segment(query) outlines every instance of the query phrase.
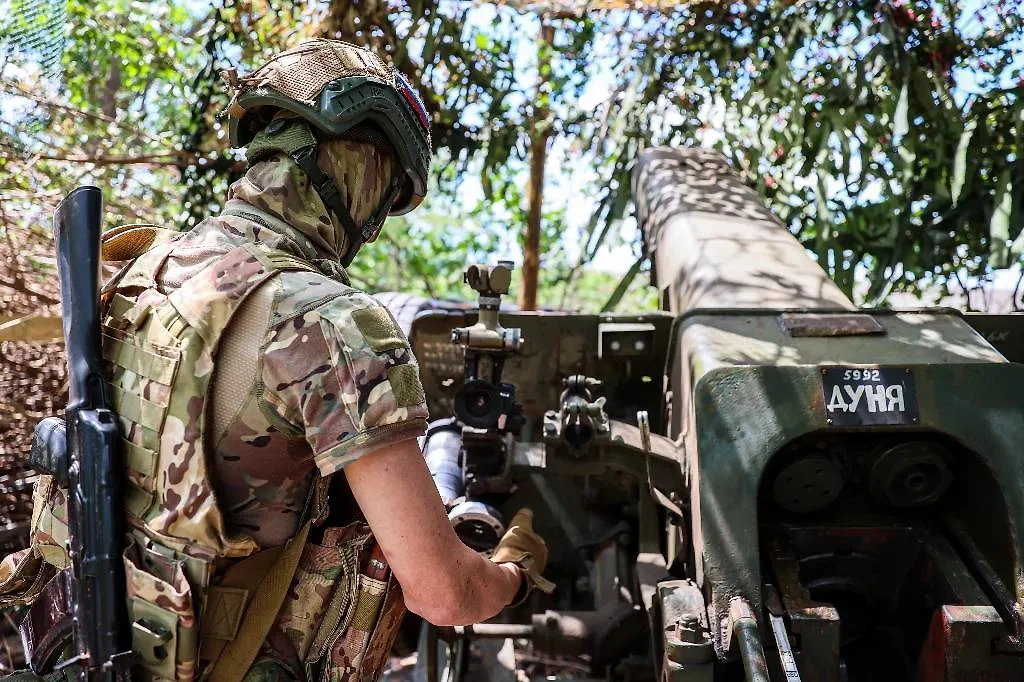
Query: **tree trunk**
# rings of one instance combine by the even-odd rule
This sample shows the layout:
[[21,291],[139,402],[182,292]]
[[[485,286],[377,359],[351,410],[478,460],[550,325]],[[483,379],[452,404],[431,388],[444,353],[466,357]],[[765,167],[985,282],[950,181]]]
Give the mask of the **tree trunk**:
[[121,69],[120,64],[116,61],[112,61],[110,67],[102,95],[101,108],[103,115],[110,119],[116,118],[117,112],[117,96],[121,86]]
[[518,306],[523,310],[535,310],[537,306],[537,293],[539,274],[541,225],[543,210],[543,191],[547,145],[550,134],[548,101],[548,94],[544,86],[550,75],[550,53],[554,36],[553,27],[542,17],[538,48],[538,81],[534,107],[530,124],[528,204],[527,219],[524,232],[523,259]]

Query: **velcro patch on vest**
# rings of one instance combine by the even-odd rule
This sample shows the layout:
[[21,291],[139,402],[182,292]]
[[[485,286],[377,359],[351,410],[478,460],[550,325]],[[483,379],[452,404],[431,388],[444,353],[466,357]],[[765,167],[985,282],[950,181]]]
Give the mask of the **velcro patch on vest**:
[[401,330],[386,307],[371,307],[357,310],[352,313],[352,318],[372,350],[378,353],[407,347],[407,342]]
[[392,367],[389,371],[388,376],[398,407],[407,407],[419,405],[425,402],[425,394],[419,377],[417,365],[409,363]]
[[248,590],[243,589],[213,585],[208,588],[207,595],[207,602],[201,626],[202,637],[222,640],[233,640],[237,635],[243,613],[247,604]]

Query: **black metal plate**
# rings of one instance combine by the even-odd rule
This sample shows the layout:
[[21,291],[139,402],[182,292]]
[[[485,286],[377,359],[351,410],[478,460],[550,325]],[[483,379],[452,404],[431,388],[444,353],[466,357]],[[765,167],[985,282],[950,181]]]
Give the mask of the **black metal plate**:
[[839,426],[908,425],[917,424],[919,415],[916,388],[912,371],[908,368],[835,367],[822,368],[822,381],[824,402],[827,420],[830,425]]
[[1015,363],[1024,363],[1024,315],[1017,313],[998,314],[986,313],[968,313],[963,318],[1008,360]]
[[780,322],[784,330],[788,332],[793,338],[808,337],[834,337],[884,334],[885,330],[881,323],[871,315],[862,313],[848,314],[783,313],[780,317]]
[[[547,312],[526,313],[502,312],[500,321],[505,328],[521,328],[525,342],[522,352],[506,360],[503,380],[516,386],[517,399],[522,403],[526,414],[533,417],[538,435],[544,412],[558,407],[564,377],[580,374],[602,378],[609,400],[606,409],[613,419],[635,418],[637,409],[647,409],[652,416],[664,411],[664,398],[660,382],[673,321],[672,315],[657,313],[642,315],[596,315]],[[465,363],[462,348],[451,342],[451,329],[471,325],[478,319],[475,311],[433,311],[417,315],[409,335],[432,416],[454,415],[454,397],[463,383]],[[653,342],[643,354],[627,358],[601,354],[599,327],[604,323],[654,325]],[[629,385],[635,393],[618,390]]]

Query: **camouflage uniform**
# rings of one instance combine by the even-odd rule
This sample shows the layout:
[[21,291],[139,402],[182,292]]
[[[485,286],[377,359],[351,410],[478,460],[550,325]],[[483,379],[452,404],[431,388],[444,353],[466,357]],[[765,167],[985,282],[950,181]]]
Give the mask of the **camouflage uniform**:
[[[430,153],[429,124],[421,100],[401,76],[369,51],[347,44],[319,39],[280,54],[248,77],[231,79],[235,93],[229,106],[231,143],[247,147],[248,172],[232,189],[224,212],[183,235],[146,226],[125,226],[104,235],[104,258],[131,261],[104,289],[103,349],[115,409],[120,418],[127,481],[125,503],[130,529],[124,560],[133,645],[140,662],[139,679],[226,682],[283,678],[373,682],[382,668],[404,612],[402,594],[342,478],[330,476],[364,454],[423,435],[427,414],[417,368],[406,338],[385,308],[351,286],[342,265],[377,234],[386,215],[408,212],[424,198]],[[56,571],[67,566],[65,495],[49,477],[42,477],[36,491],[31,548],[0,562],[0,606],[32,602]]]
[[[348,286],[344,272],[330,256],[329,238],[316,229],[329,220],[313,196],[295,196],[303,186],[300,170],[281,156],[254,166],[234,187],[224,216],[206,222],[189,236],[198,245],[182,253],[180,264],[168,262],[168,277],[188,277],[188,269],[201,267],[202,251],[217,252],[231,245],[250,241],[285,250],[327,270],[331,276],[286,271],[264,286],[273,289],[269,323],[257,364],[262,369],[219,443],[215,457],[219,501],[231,533],[251,536],[262,546],[280,545],[295,533],[314,470],[328,476],[372,449],[422,435],[426,411],[414,360],[404,336],[394,327],[383,337],[368,342],[361,329],[380,335],[374,324],[388,326],[391,317],[372,298]],[[373,183],[372,177],[348,179],[354,184]],[[392,382],[403,382],[397,397]],[[376,188],[367,185],[363,191],[372,196]]]
[[[341,492],[329,510],[323,501],[327,478],[368,452],[423,435],[427,413],[417,368],[406,339],[386,309],[350,285],[334,251],[328,215],[291,160],[277,155],[255,165],[234,186],[223,214],[151,248],[108,287],[104,354],[110,362],[115,404],[123,422],[130,488],[126,504],[134,531],[126,556],[129,608],[134,621],[164,618],[173,632],[168,659],[148,661],[146,679],[193,680],[239,630],[243,610],[238,606],[219,642],[206,638],[219,608],[210,597],[239,560],[254,562],[294,537],[304,518],[315,517],[317,542],[306,542],[286,596],[248,679],[374,680],[380,672],[404,611],[401,592],[339,477],[333,489]],[[37,486],[32,548],[6,558],[0,569],[0,602],[30,602],[56,569],[67,566],[64,492],[44,475]],[[170,371],[163,362],[173,355],[157,336],[175,325],[160,317],[160,301],[172,299],[183,318],[226,330],[216,360],[195,359],[192,374]],[[244,390],[225,388],[213,380],[208,398],[174,402],[181,382],[230,372],[232,362],[251,378]],[[255,335],[256,357],[224,358],[233,336]],[[266,302],[260,329],[231,326],[258,299]],[[346,182],[372,196],[377,190],[373,162]],[[288,266],[277,271],[249,253],[261,248]],[[323,164],[349,142],[340,141],[322,146]],[[139,289],[140,272],[152,269],[155,287]],[[149,329],[138,319],[160,318],[160,330]],[[212,469],[203,477],[198,458]]]
[[[211,464],[226,535],[236,542],[254,541],[253,551],[279,546],[297,533],[314,480],[331,475],[368,452],[423,435],[427,413],[415,363],[407,342],[388,312],[370,297],[352,288],[336,259],[329,218],[293,163],[281,155],[254,165],[234,187],[224,215],[207,221],[176,241],[157,282],[165,292],[194,277],[240,244],[254,243],[298,257],[318,270],[284,270],[261,285],[258,295],[270,301],[252,383],[236,406],[233,417],[223,420]],[[288,594],[260,657],[278,662],[297,679],[324,669],[329,680],[376,679],[405,609],[395,580],[375,578],[361,572],[374,545],[368,528],[351,518],[352,524],[321,529],[322,540],[305,546]],[[348,177],[346,184],[372,196],[380,190],[372,184],[381,175],[366,172],[363,177]],[[375,627],[390,635],[375,638],[373,650],[365,649]],[[272,669],[261,663],[251,673],[258,678]],[[320,154],[330,156],[340,145],[324,145]],[[193,430],[185,418],[179,427],[184,435]],[[171,610],[173,595],[163,597]]]

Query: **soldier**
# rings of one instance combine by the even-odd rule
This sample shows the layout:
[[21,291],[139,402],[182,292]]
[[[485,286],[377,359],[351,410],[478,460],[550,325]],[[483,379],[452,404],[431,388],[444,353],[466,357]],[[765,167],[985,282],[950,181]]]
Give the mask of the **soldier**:
[[[527,512],[517,515],[490,562],[462,544],[452,530],[419,448],[427,413],[417,368],[407,340],[386,309],[350,285],[345,269],[363,245],[376,239],[387,216],[407,213],[423,201],[431,152],[427,114],[418,96],[401,75],[366,49],[337,41],[313,40],[278,55],[246,77],[225,74],[234,93],[227,110],[232,145],[247,147],[248,172],[232,186],[224,211],[184,235],[133,225],[104,235],[103,257],[130,262],[105,288],[104,348],[117,411],[122,421],[129,484],[125,507],[132,530],[125,558],[133,642],[145,679],[275,680],[322,679],[370,682],[380,674],[405,608],[438,625],[468,624],[491,617],[535,587],[551,588],[541,576],[548,553]],[[39,556],[57,555],[53,520],[37,523]],[[60,520],[60,507],[43,512]],[[62,569],[60,556],[47,562]]]

